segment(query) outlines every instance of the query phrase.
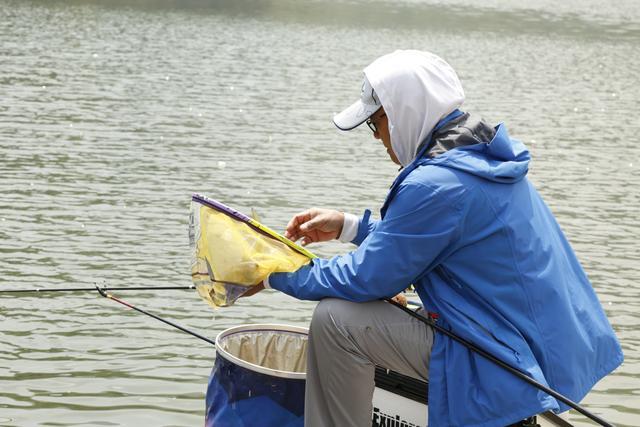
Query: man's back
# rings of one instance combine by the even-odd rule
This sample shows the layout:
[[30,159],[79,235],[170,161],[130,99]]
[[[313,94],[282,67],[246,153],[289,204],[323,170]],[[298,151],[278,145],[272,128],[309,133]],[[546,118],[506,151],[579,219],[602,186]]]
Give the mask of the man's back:
[[[622,353],[592,287],[555,219],[537,192],[526,178],[528,155],[523,145],[509,139],[503,127],[491,143],[457,149],[425,162],[407,177],[405,185],[421,183],[431,188],[436,198],[446,198],[459,217],[458,231],[438,264],[419,281],[418,291],[429,310],[438,313],[440,322],[450,326],[454,331],[516,367],[574,400],[580,401],[597,381],[621,363]],[[558,402],[533,390],[521,390],[522,384],[492,366],[487,366],[475,356],[446,338],[438,339],[432,353],[430,378],[433,391],[430,410],[447,412],[452,422],[460,417],[460,411],[455,408],[456,402],[465,402],[466,407],[462,414],[468,414],[471,406],[476,405],[475,422],[481,420],[482,407],[518,410],[538,404],[540,409],[555,408]],[[491,152],[492,144],[501,151],[498,156]],[[487,419],[494,419],[498,415],[487,413]],[[519,396],[519,402],[513,402],[512,396]],[[472,386],[460,388],[460,383]],[[458,423],[468,424],[470,419]]]

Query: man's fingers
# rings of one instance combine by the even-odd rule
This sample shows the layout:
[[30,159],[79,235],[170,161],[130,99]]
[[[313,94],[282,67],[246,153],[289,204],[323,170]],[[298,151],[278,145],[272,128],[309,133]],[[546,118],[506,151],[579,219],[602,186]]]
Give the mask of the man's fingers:
[[290,239],[296,241],[300,236],[300,224],[302,224],[310,218],[309,211],[305,211],[298,214],[293,217],[289,222],[286,227],[285,236]]
[[299,223],[298,220],[298,216],[296,215],[289,221],[286,227],[287,232],[292,233],[297,227]]
[[302,240],[301,242],[302,246],[306,246],[312,243],[316,242],[316,240],[310,236],[305,236]]
[[407,305],[407,301],[406,297],[402,294],[398,294],[392,298],[392,300],[406,307]]
[[307,233],[320,227],[324,224],[324,222],[320,217],[316,217],[316,218],[310,220],[299,226],[300,230],[304,233]]
[[335,237],[330,233],[339,231],[339,227],[337,227],[336,215],[333,214],[338,211],[330,211],[323,209],[311,208],[294,216],[287,225],[285,233],[286,237],[294,241],[304,237],[302,244],[305,245],[316,242],[328,240]]

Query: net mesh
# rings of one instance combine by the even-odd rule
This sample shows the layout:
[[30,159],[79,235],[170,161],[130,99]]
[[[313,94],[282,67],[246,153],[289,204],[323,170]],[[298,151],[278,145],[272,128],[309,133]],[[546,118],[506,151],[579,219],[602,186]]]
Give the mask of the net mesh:
[[241,220],[192,200],[191,208],[190,239],[192,250],[192,261],[191,265],[193,282],[200,296],[212,306],[217,308],[231,305],[248,289],[260,283],[270,274],[276,272],[292,272],[309,263],[311,259],[275,238],[257,230]]

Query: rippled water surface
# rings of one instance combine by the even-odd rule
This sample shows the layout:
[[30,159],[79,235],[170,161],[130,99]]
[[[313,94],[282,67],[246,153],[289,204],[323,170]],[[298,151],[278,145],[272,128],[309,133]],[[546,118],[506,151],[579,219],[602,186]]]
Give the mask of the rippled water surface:
[[[633,0],[616,2],[614,7],[594,0],[565,2],[494,0],[481,6],[471,1],[330,1],[326,0],[142,1],[0,1],[0,289],[41,287],[189,285],[188,209],[191,192],[201,192],[247,212],[254,207],[266,224],[281,230],[292,214],[313,204],[355,212],[379,207],[396,171],[382,148],[365,129],[342,135],[331,126],[331,116],[358,96],[362,68],[378,56],[398,48],[428,49],[443,55],[459,72],[467,93],[466,108],[493,122],[506,122],[512,134],[526,142],[534,156],[530,175],[556,214],[588,272],[625,349],[626,363],[603,381],[584,400],[585,405],[617,425],[640,425],[640,195],[640,146],[638,114],[640,55],[640,6]],[[213,347],[89,292],[11,296],[0,295],[0,426],[184,426],[203,425],[205,384],[214,358]],[[273,322],[307,326],[314,305],[268,291],[215,313],[191,291],[135,292],[120,292],[119,297],[213,338],[222,329],[247,322]],[[349,249],[348,245],[328,244],[313,249],[325,257]],[[571,415],[577,425],[585,424],[584,417]]]

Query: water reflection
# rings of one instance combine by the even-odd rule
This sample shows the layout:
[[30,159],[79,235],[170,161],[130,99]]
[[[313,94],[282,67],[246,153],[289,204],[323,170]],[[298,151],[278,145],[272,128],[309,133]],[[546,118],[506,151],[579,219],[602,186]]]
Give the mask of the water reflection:
[[[461,0],[451,6],[436,2],[245,1],[121,2],[112,1],[4,2],[0,5],[0,155],[0,287],[92,285],[95,281],[113,286],[189,284],[187,224],[190,193],[205,193],[246,212],[256,208],[264,222],[280,230],[293,213],[312,204],[356,212],[379,207],[397,170],[367,131],[343,134],[333,129],[329,118],[358,94],[362,67],[376,57],[401,46],[436,50],[460,72],[468,97],[467,107],[494,122],[505,120],[511,133],[529,145],[534,157],[530,175],[548,201],[577,250],[622,341],[626,355],[625,365],[588,396],[585,403],[619,425],[635,425],[640,374],[640,306],[638,224],[640,165],[634,114],[640,94],[632,70],[639,69],[637,11],[631,3],[620,2],[615,10],[594,12],[592,3],[582,1],[583,9],[537,2],[524,9],[514,2],[498,1],[481,7]],[[206,378],[212,365],[213,349],[90,293],[0,298],[0,406],[7,425],[131,424],[201,425]],[[245,322],[276,322],[307,325],[313,305],[271,292],[215,313],[189,291],[168,293],[128,292],[123,298],[213,338],[222,329]],[[330,244],[314,249],[323,257],[349,249],[348,245]]]

